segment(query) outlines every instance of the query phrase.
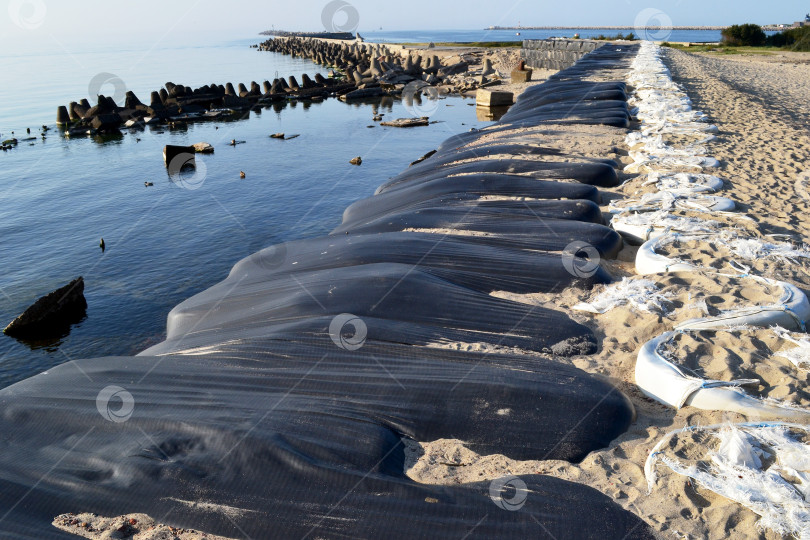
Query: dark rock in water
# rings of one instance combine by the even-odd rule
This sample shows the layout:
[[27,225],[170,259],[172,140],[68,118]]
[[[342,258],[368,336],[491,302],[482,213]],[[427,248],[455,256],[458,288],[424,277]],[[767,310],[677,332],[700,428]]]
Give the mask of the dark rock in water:
[[285,134],[283,133],[276,133],[269,136],[272,138],[283,139],[285,138]]
[[279,94],[285,92],[284,88],[279,79],[275,79],[272,84],[269,93],[274,94]]
[[134,109],[140,105],[144,105],[132,91],[127,91],[126,94],[125,107],[128,109]]
[[162,109],[164,107],[160,97],[160,93],[156,91],[152,91],[150,97],[150,108],[155,110]]
[[355,90],[343,95],[339,97],[340,100],[345,101],[349,101],[355,99],[363,99],[373,97],[377,97],[387,95],[385,91],[381,88],[377,87],[375,88],[364,88]]
[[15,337],[30,338],[47,338],[60,335],[72,324],[80,321],[86,312],[87,304],[83,294],[84,282],[82,277],[78,277],[65,286],[58,289],[40,298],[7,326],[4,330],[5,334]]
[[76,121],[80,119],[80,117],[77,113],[76,111],[76,107],[78,106],[77,102],[71,102],[68,107],[68,111],[70,120],[72,121]]
[[402,118],[389,121],[381,122],[381,125],[385,126],[394,127],[404,127],[425,126],[429,124],[429,117],[422,117],[420,118]]
[[69,123],[70,119],[67,108],[64,106],[59,106],[57,111],[56,122],[58,124],[65,124]]
[[194,146],[166,145],[163,150],[163,156],[164,162],[170,173],[176,173],[185,167],[194,166],[196,165],[194,158],[196,150]]
[[361,165],[362,163],[362,158],[359,156],[356,157],[350,160],[350,164],[357,165]]
[[312,80],[307,74],[303,74],[302,79],[301,88],[305,89],[309,89],[314,87],[316,86],[314,82]]
[[103,131],[116,130],[122,123],[121,117],[117,114],[99,114],[93,118],[91,123],[92,127],[98,130]]
[[165,105],[167,102],[169,98],[168,92],[165,88],[161,88],[159,92],[160,99],[162,104]]
[[100,95],[98,97],[98,114],[104,114],[111,113],[115,112],[117,106],[113,99],[106,96]]
[[205,142],[200,142],[192,145],[196,153],[214,153],[214,147],[209,143]]
[[294,89],[292,90],[297,90],[300,88],[298,83],[295,77],[291,75],[291,76],[288,77],[289,83],[289,88]]
[[233,95],[227,94],[222,97],[222,103],[223,107],[238,109],[244,108],[248,108],[252,105],[250,101],[244,98]]

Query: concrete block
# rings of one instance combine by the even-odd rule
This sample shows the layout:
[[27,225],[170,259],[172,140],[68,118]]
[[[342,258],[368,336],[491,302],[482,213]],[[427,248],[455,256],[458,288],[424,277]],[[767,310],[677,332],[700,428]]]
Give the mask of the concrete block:
[[523,70],[515,70],[511,72],[511,83],[521,83],[530,82],[532,74],[532,69],[525,69]]
[[511,105],[513,102],[513,93],[501,91],[492,91],[484,89],[478,89],[476,95],[476,105],[480,107],[495,107],[507,105]]

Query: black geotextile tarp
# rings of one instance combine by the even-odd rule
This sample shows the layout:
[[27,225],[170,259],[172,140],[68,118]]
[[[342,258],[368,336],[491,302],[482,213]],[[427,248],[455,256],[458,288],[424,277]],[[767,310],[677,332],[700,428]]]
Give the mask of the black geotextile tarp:
[[[566,245],[576,240],[604,254],[616,253],[621,240],[599,223],[598,193],[591,185],[550,181],[554,167],[542,169],[542,161],[511,159],[444,167],[440,174],[420,166],[421,174],[347,209],[343,224],[329,237],[287,243],[258,252],[237,264],[226,280],[178,305],[169,316],[167,339],[138,356],[77,360],[0,391],[0,535],[4,538],[67,538],[49,524],[58,513],[91,511],[107,516],[141,511],[170,524],[238,538],[520,538],[549,535],[557,539],[651,538],[646,524],[591,488],[540,474],[448,487],[416,484],[405,476],[403,437],[419,441],[459,439],[479,454],[503,454],[514,459],[579,460],[624,432],[633,418],[632,404],[612,385],[566,364],[566,356],[594,352],[597,343],[590,330],[555,310],[500,298],[490,293],[555,292],[569,286],[587,288],[610,277]],[[574,78],[609,73],[633,57],[628,49],[599,54]],[[561,111],[549,108],[500,129],[559,122]],[[599,110],[585,107],[568,123],[611,123]],[[601,173],[612,164],[570,156],[582,170]],[[407,228],[464,230],[468,235],[397,232]],[[537,86],[558,85],[568,101],[577,91],[576,79]],[[618,87],[603,86],[599,98],[615,101]],[[514,155],[542,159],[547,154],[515,148]],[[512,348],[543,353],[514,355],[503,352]],[[458,137],[442,148],[460,147]],[[548,152],[551,163],[566,158]],[[595,86],[579,80],[585,92]],[[480,200],[487,195],[509,200]]]
[[[364,218],[342,225],[333,231],[332,235],[381,233],[401,231],[426,230],[452,238],[467,237],[477,244],[554,253],[560,268],[565,260],[561,254],[574,242],[582,242],[596,250],[600,257],[614,258],[622,248],[622,239],[615,231],[605,226],[580,221],[545,217],[544,212],[528,207],[521,208],[515,203],[515,208],[504,211],[503,207],[493,211],[488,208],[474,208],[450,206],[458,201],[444,201],[444,205],[431,208],[412,209],[379,217]],[[558,272],[552,271],[551,275],[556,276]],[[533,270],[538,271],[535,263]],[[537,263],[544,257],[538,257]]]
[[[580,459],[588,451],[605,445],[632,421],[625,397],[613,387],[571,367],[540,358],[513,357],[369,343],[355,352],[336,346],[328,336],[304,341],[260,339],[221,345],[208,354],[103,358],[68,363],[0,392],[3,470],[0,507],[7,509],[2,523],[5,538],[17,530],[25,537],[43,537],[43,525],[59,513],[80,509],[113,516],[124,512],[144,512],[173,523],[241,538],[448,538],[470,533],[470,538],[519,538],[550,533],[559,538],[647,538],[646,526],[593,489],[545,476],[523,476],[526,489],[504,498],[525,497],[525,504],[514,512],[499,508],[490,496],[490,482],[454,487],[418,485],[403,476],[404,451],[401,436],[422,440],[459,437],[481,454],[502,453],[513,458]],[[100,391],[119,387],[118,402],[97,402]],[[189,506],[189,500],[227,506],[230,510]],[[120,414],[120,422],[107,421],[102,414]]]
[[[372,264],[395,263],[406,265],[418,265],[418,270],[440,277],[457,285],[487,294],[499,290],[516,293],[549,292],[572,286],[585,289],[612,281],[610,276],[600,268],[583,276],[577,276],[567,270],[559,253],[537,252],[494,244],[482,245],[477,237],[461,236],[450,236],[439,242],[434,234],[407,232],[389,232],[376,234],[350,235],[341,234],[279,244],[257,252],[237,263],[221,286],[224,290],[240,279],[242,284],[266,281],[280,276]],[[544,266],[545,272],[537,273],[538,266]]]
[[534,200],[533,193],[539,194],[548,184],[523,177],[514,177],[499,175],[490,175],[483,177],[476,175],[467,175],[459,177],[451,177],[423,183],[417,183],[361,200],[351,205],[344,211],[343,224],[348,225],[363,219],[376,218],[410,209],[440,206],[454,206],[453,200],[469,201],[468,197],[474,196],[481,205],[472,206],[465,204],[472,217],[475,213],[482,212],[484,202],[501,202],[492,200],[480,201],[481,197],[507,197],[513,199],[526,198],[530,200],[509,200],[512,206],[489,207],[488,212],[497,211],[510,213],[517,209],[528,210],[540,217],[567,219],[586,222],[602,222],[601,213],[592,201],[579,199],[561,200],[539,198]]
[[378,188],[377,193],[381,193],[409,182],[423,182],[453,175],[486,173],[495,174],[525,174],[529,177],[540,180],[573,180],[585,184],[603,187],[611,187],[619,184],[616,169],[605,163],[575,163],[542,161],[533,159],[523,159],[519,157],[504,159],[483,159],[458,163],[454,162],[434,168],[430,168],[431,158],[416,166],[410,168]]
[[[552,200],[565,199],[583,199],[598,201],[598,192],[595,187],[582,184],[550,181],[527,176],[505,173],[476,172],[459,176],[449,176],[442,173],[429,174],[403,182],[387,183],[377,189],[375,195],[380,195],[389,192],[399,192],[401,197],[407,190],[416,191],[421,189],[419,197],[432,197],[457,193],[473,193],[480,196],[487,195],[498,195]],[[343,215],[351,214],[351,209],[363,205],[355,203],[347,208]],[[363,200],[370,201],[375,199],[370,198]]]
[[[427,260],[424,266],[388,262],[275,274],[264,270],[260,264],[244,264],[224,281],[179,304],[169,313],[166,342],[149,350],[150,354],[170,352],[180,347],[198,347],[229,340],[295,333],[306,335],[317,333],[335,317],[348,312],[364,321],[369,338],[382,342],[424,345],[441,341],[493,344],[561,355],[590,354],[596,351],[596,341],[588,328],[576,323],[560,312],[503,299],[472,288],[493,288],[487,282],[493,278],[483,267],[479,273],[471,265],[456,273],[450,265],[433,267]],[[536,260],[535,267],[548,274],[563,266],[559,255]],[[560,290],[573,281],[569,272],[557,272],[561,279],[558,283],[545,282],[547,290]],[[498,285],[517,287],[528,278],[516,274],[515,285],[506,285],[507,275]],[[457,253],[472,252],[461,246],[456,246]],[[479,253],[485,253],[490,247],[481,245]],[[426,249],[440,245],[434,240]],[[302,256],[304,267],[310,263]],[[491,264],[491,272],[499,265]]]

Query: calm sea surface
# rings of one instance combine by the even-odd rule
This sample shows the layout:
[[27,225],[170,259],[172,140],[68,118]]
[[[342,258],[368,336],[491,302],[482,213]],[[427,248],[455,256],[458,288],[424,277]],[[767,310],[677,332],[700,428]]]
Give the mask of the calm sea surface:
[[[332,98],[317,104],[292,103],[239,121],[190,125],[184,130],[147,129],[104,140],[88,138],[64,139],[54,127],[56,107],[88,96],[90,81],[100,73],[111,73],[148,104],[149,92],[170,81],[194,87],[208,83],[244,82],[326,71],[310,62],[248,48],[263,39],[259,36],[241,40],[201,45],[89,47],[67,50],[51,45],[47,51],[0,55],[0,135],[24,139],[30,126],[34,141],[20,141],[18,148],[0,154],[0,241],[3,265],[0,275],[0,326],[4,326],[40,296],[81,275],[86,279],[87,318],[62,339],[49,343],[26,344],[0,334],[0,388],[74,358],[134,354],[163,339],[167,312],[176,304],[224,278],[234,263],[251,253],[278,242],[325,234],[339,224],[344,208],[357,199],[371,195],[376,187],[452,134],[489,124],[477,121],[472,99],[450,98],[423,104],[422,112],[440,123],[413,129],[384,128],[371,121],[375,108],[390,118],[413,116],[400,101],[349,106]],[[160,153],[165,144],[191,144],[202,140],[215,145],[216,153],[199,158],[198,177],[168,178]],[[270,139],[270,133],[301,134],[293,140]],[[117,89],[108,83],[99,92],[112,96]],[[43,123],[52,127],[43,141],[39,133]],[[363,166],[349,165],[350,158],[360,155]],[[97,244],[103,236],[107,249],[102,253]],[[225,144],[232,139],[246,141],[233,147]]]

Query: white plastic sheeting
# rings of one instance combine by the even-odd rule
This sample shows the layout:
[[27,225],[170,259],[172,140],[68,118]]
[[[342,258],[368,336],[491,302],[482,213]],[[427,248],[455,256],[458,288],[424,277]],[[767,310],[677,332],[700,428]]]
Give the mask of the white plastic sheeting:
[[661,191],[654,193],[648,193],[637,199],[628,199],[610,202],[609,211],[618,213],[629,212],[669,211],[675,209],[690,211],[711,212],[729,212],[734,210],[736,206],[733,200],[723,197],[713,195],[691,194],[684,194],[668,191]]
[[[630,101],[633,111],[642,124],[641,130],[627,135],[625,141],[630,149],[629,156],[635,161],[624,168],[627,173],[648,173],[646,184],[654,183],[658,189],[657,193],[615,203],[611,207],[616,213],[631,212],[651,212],[681,210],[695,210],[705,212],[726,212],[735,210],[734,202],[726,198],[713,198],[704,194],[723,188],[722,179],[703,173],[703,169],[720,166],[718,160],[705,155],[708,150],[701,144],[715,138],[711,133],[717,131],[716,126],[705,123],[706,115],[692,109],[691,101],[684,91],[671,79],[670,73],[660,58],[660,48],[651,42],[643,42],[627,79],[636,91]],[[664,141],[668,133],[695,140],[682,146],[673,146]],[[617,229],[627,225],[625,220],[613,218]],[[635,235],[639,239],[646,240],[654,236]],[[632,236],[635,231],[628,231]]]
[[715,176],[707,174],[671,173],[652,172],[648,174],[647,180],[641,185],[647,185],[654,184],[657,189],[677,194],[681,194],[711,192],[717,191],[723,188],[723,181]]
[[[744,423],[733,425],[718,425],[702,427],[688,427],[669,433],[656,445],[646,461],[644,469],[650,492],[657,482],[657,464],[662,463],[677,473],[692,478],[699,485],[748,508],[760,516],[759,526],[783,535],[791,534],[802,540],[810,540],[810,445],[803,441],[808,437],[808,426],[784,423]],[[681,435],[699,441],[705,451],[693,459],[688,459],[672,450],[672,439]]]
[[745,307],[727,311],[717,316],[688,320],[678,325],[675,329],[704,329],[725,328],[742,325],[758,326],[762,327],[777,326],[787,329],[805,331],[810,320],[810,303],[804,293],[793,285],[779,280],[748,274],[748,269],[743,268],[743,273],[739,275],[722,273],[681,260],[672,258],[656,253],[657,248],[679,239],[703,239],[699,236],[685,236],[669,233],[645,242],[636,253],[635,265],[637,273],[644,275],[672,272],[700,270],[714,272],[719,276],[734,277],[756,281],[763,284],[780,288],[783,294],[771,304]]
[[711,157],[695,156],[659,155],[652,155],[639,152],[631,152],[630,155],[634,158],[634,163],[628,165],[624,168],[624,172],[629,173],[643,173],[657,171],[670,171],[679,172],[685,169],[691,172],[699,172],[706,168],[714,168],[719,166],[719,161]]
[[665,314],[669,311],[666,305],[670,294],[661,292],[656,284],[650,280],[638,279],[629,279],[625,277],[619,282],[608,285],[605,289],[589,302],[580,303],[572,307],[572,309],[597,314],[602,314],[620,306],[629,305],[632,309],[650,313]]
[[810,370],[810,339],[806,337],[802,337],[797,339],[792,337],[788,331],[777,326],[774,331],[779,337],[797,346],[796,347],[775,353],[775,356],[779,356],[788,360],[798,368],[805,370]]
[[725,411],[771,419],[788,418],[810,420],[810,411],[789,406],[774,400],[761,400],[744,392],[740,387],[748,385],[759,385],[759,379],[741,379],[727,381],[708,379],[686,374],[681,367],[670,361],[661,351],[664,345],[669,344],[677,336],[677,332],[667,332],[643,344],[638,355],[635,370],[635,382],[644,394],[657,401],[678,409],[686,405],[705,410]]
[[612,217],[611,224],[612,228],[629,240],[638,244],[671,232],[692,234],[703,233],[717,233],[724,225],[714,220],[704,220],[691,217],[674,215],[663,209],[655,212],[635,213],[623,213]]
[[637,251],[635,261],[635,269],[638,274],[645,275],[684,271],[695,271],[700,269],[699,266],[676,259],[670,258],[656,253],[656,250],[670,241],[673,236],[678,236],[673,233],[668,233],[649,240],[643,244]]

